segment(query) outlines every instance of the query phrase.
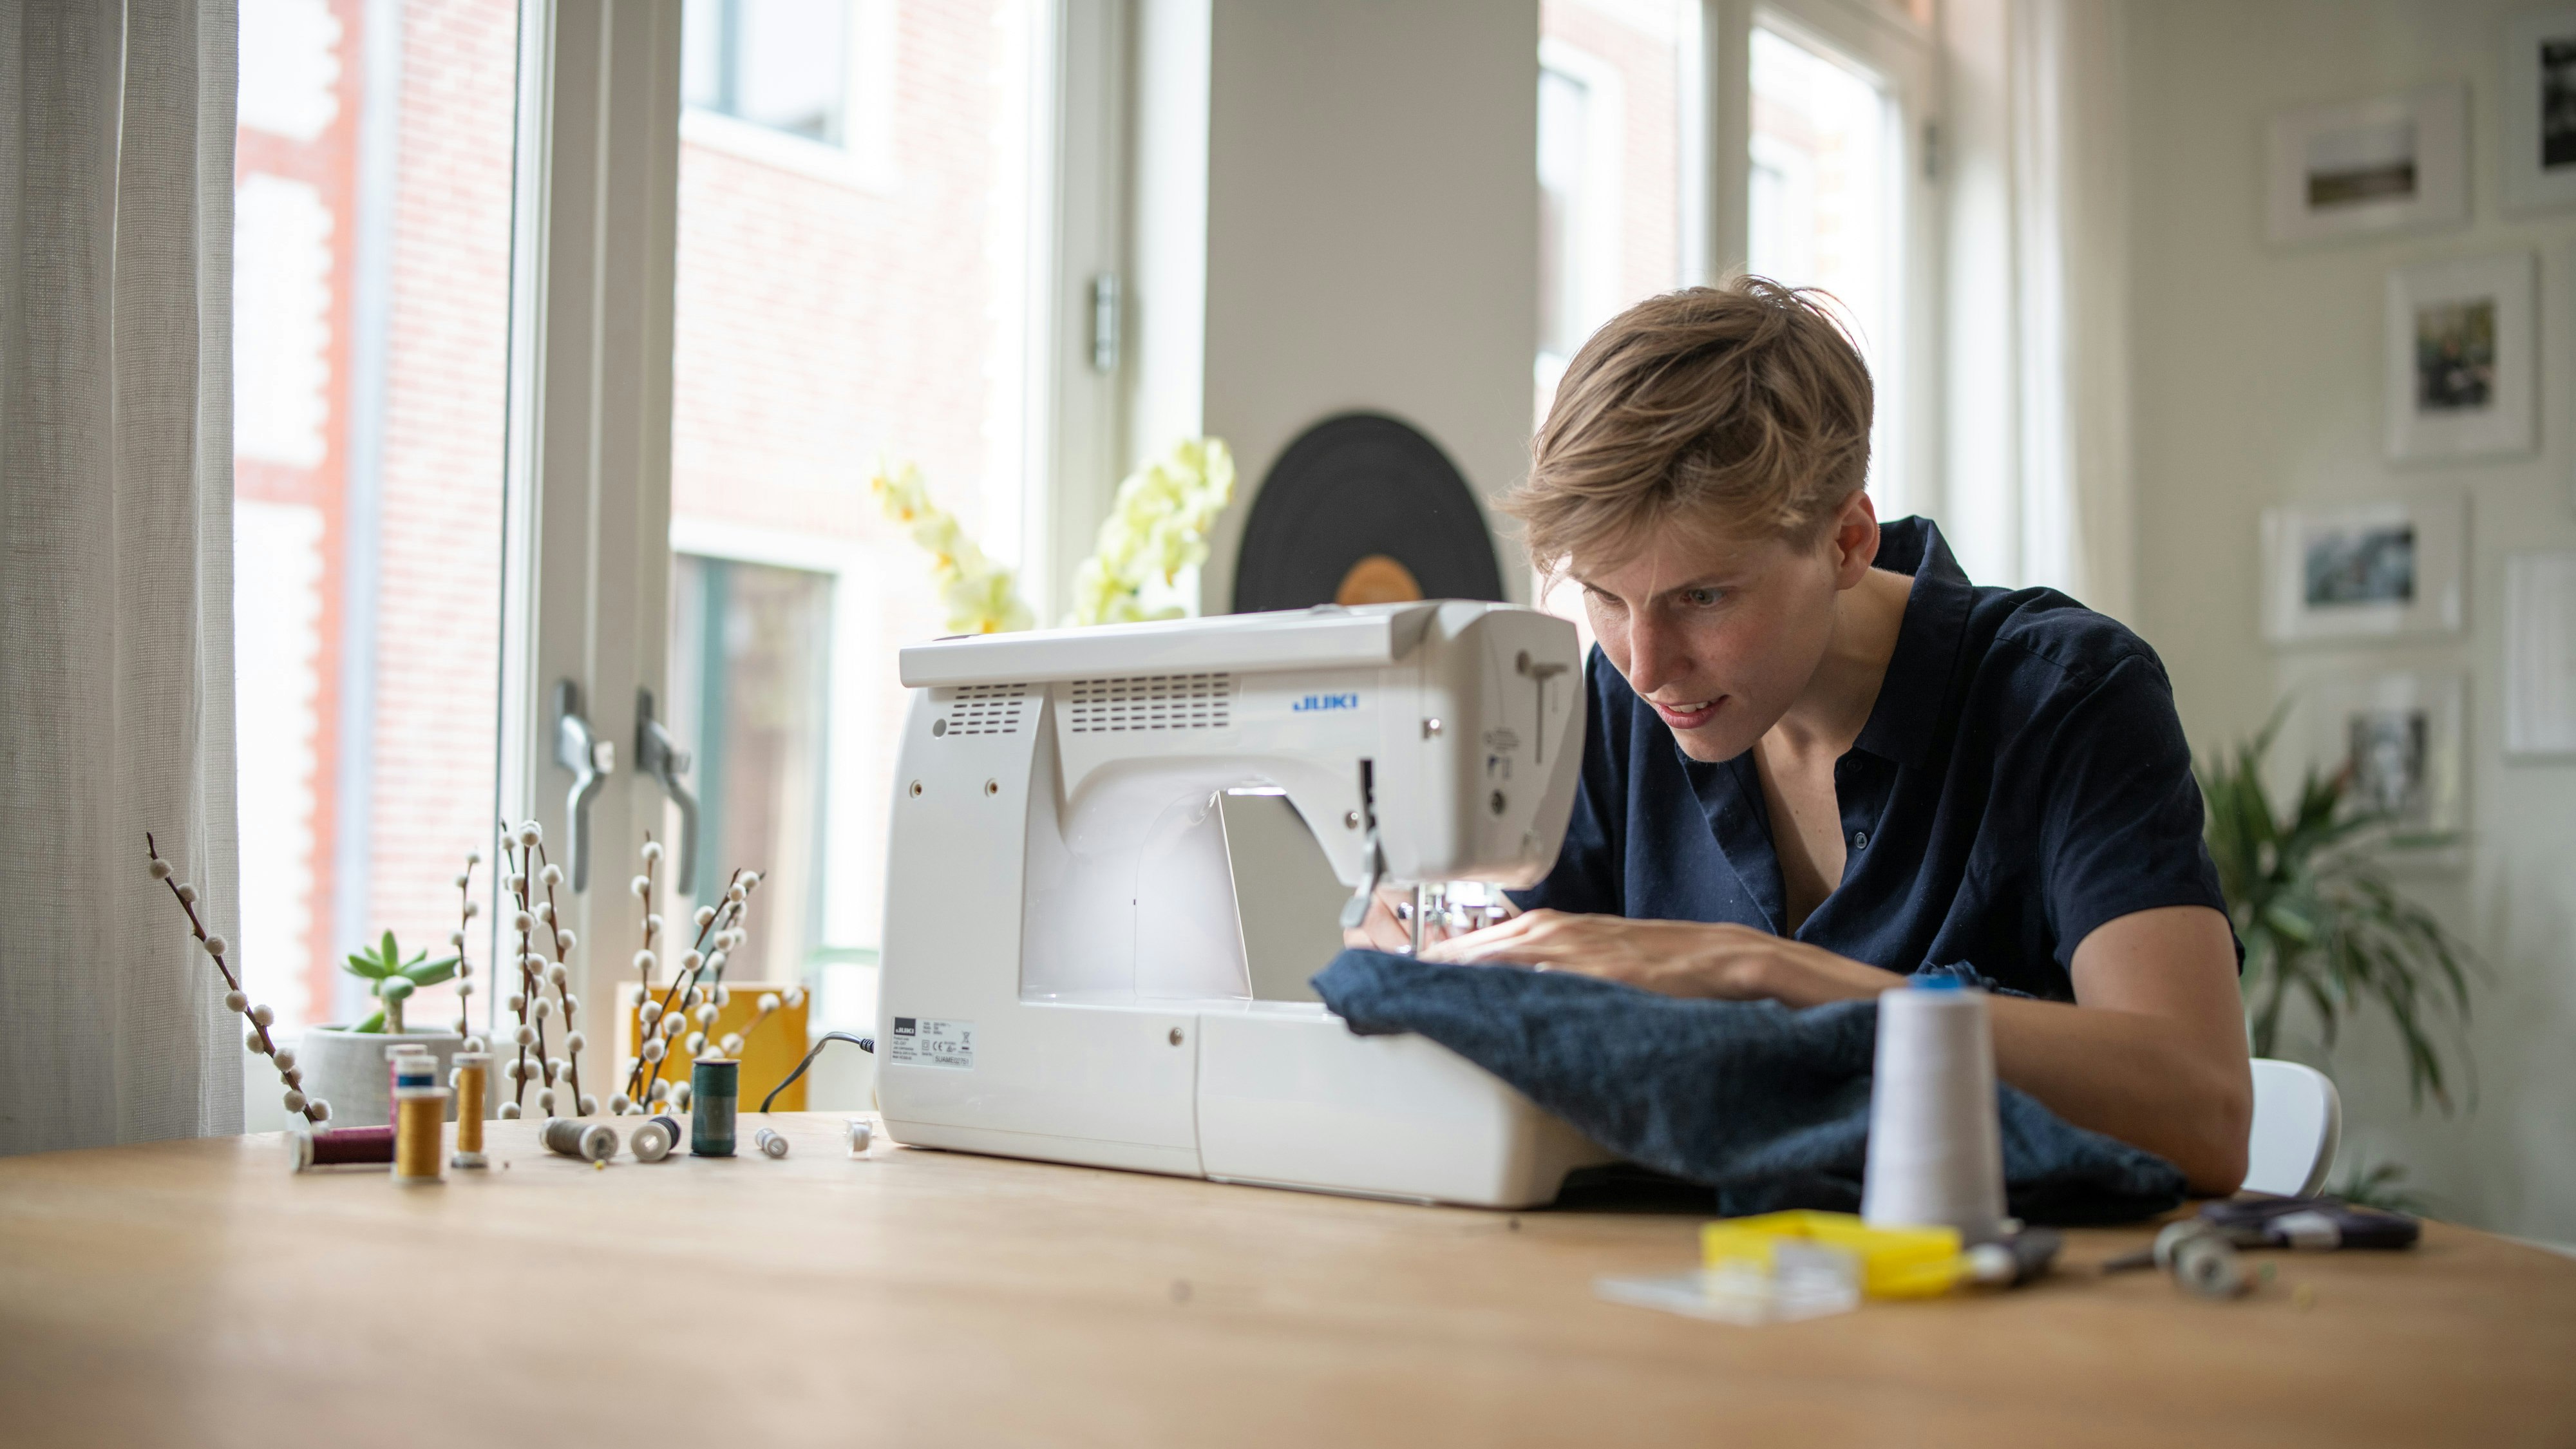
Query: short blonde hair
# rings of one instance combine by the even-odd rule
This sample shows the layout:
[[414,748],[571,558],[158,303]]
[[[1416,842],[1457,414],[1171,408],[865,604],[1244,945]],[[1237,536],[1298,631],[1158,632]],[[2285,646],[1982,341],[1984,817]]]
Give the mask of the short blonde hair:
[[1745,275],[1720,286],[1687,288],[1641,301],[1601,328],[1572,359],[1533,446],[1532,475],[1501,506],[1525,525],[1525,543],[1537,567],[1553,572],[1574,555],[1623,552],[1657,528],[1677,523],[1735,533],[1807,539],[1866,481],[1874,397],[1867,367],[1847,331],[1813,291]]

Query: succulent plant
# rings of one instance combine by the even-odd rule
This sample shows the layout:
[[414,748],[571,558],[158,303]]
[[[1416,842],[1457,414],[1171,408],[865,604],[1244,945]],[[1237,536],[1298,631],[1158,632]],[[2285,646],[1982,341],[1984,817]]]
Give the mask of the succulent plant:
[[362,1033],[403,1033],[405,1003],[418,988],[447,982],[455,975],[460,959],[454,955],[431,961],[425,951],[404,960],[393,931],[387,930],[373,951],[364,950],[347,955],[345,969],[369,983],[369,992],[383,1003],[381,1008],[353,1029]]

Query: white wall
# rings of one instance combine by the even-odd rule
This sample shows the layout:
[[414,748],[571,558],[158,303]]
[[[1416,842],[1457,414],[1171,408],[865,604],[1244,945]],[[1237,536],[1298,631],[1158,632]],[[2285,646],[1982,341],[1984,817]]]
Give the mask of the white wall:
[[[2504,23],[2521,6],[2482,0],[2153,0],[2128,6],[2137,526],[2137,623],[2171,668],[2187,729],[2204,754],[2256,729],[2285,687],[2311,672],[2349,667],[2463,667],[2470,673],[2468,779],[2474,844],[2466,871],[2408,883],[2483,952],[2494,973],[2477,994],[2471,1039],[2481,1089],[2477,1109],[2456,1119],[2410,1111],[2392,1034],[2376,1027],[2346,1041],[2329,1063],[2346,1093],[2349,1148],[2405,1162],[2444,1215],[2503,1231],[2576,1242],[2576,765],[2504,760],[2499,719],[2502,557],[2515,550],[2576,547],[2567,398],[2576,373],[2569,300],[2576,213],[2528,220],[2500,215],[2498,85]],[[2399,468],[2381,456],[2382,294],[2387,271],[2421,259],[2536,250],[2543,293],[2542,454],[2528,459]],[[2401,498],[2441,485],[2472,494],[2470,629],[2454,642],[2427,648],[2275,652],[2259,639],[2257,515],[2269,503]],[[2266,118],[2294,106],[2357,99],[2456,78],[2472,87],[2472,224],[2464,230],[2275,250],[2261,240],[2261,147]]]
[[[1536,0],[1215,0],[1209,41],[1203,386],[1203,428],[1233,446],[1243,480],[1236,505],[1218,525],[1201,585],[1207,611],[1230,609],[1234,557],[1251,499],[1276,456],[1307,426],[1335,412],[1367,408],[1404,418],[1443,447],[1477,493],[1489,501],[1525,476],[1536,334],[1537,212],[1535,157],[1538,16]],[[1523,569],[1505,567],[1507,586],[1524,587]]]

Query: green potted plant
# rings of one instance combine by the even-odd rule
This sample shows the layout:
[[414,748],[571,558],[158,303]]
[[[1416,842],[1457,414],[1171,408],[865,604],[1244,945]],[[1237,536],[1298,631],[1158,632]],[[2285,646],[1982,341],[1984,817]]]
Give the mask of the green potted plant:
[[2279,1045],[2285,1008],[2294,999],[2307,1001],[2329,1050],[2344,1022],[2376,1007],[2392,1019],[2407,1058],[2411,1098],[2419,1108],[2427,1095],[2450,1112],[2456,1074],[2436,1033],[2457,1039],[2469,1007],[2468,972],[2477,964],[2469,946],[2396,888],[2381,865],[2388,847],[2448,844],[2448,839],[2399,835],[2393,817],[2357,806],[2348,773],[2307,770],[2288,810],[2277,809],[2265,778],[2265,761],[2284,717],[2278,711],[2256,738],[2197,770],[2207,806],[2206,836],[2245,956],[2244,988],[2252,1048],[2257,1056],[2272,1056]]
[[407,1031],[405,1004],[418,989],[452,980],[461,962],[455,955],[433,960],[424,951],[405,958],[392,931],[384,932],[377,947],[348,954],[343,970],[368,983],[368,993],[382,1004],[376,1012],[352,1026],[315,1026],[305,1031],[300,1059],[311,1089],[333,1103],[333,1125],[378,1125],[391,1119],[386,1048],[406,1042],[426,1046],[438,1060],[437,1079],[442,1082],[463,1037],[455,1030]]

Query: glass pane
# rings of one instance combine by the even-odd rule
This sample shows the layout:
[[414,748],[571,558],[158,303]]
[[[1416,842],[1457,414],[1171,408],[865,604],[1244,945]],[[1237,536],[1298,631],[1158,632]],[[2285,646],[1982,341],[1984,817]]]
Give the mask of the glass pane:
[[[813,986],[812,1030],[871,1025],[891,778],[906,698],[895,671],[899,646],[948,632],[923,548],[881,513],[867,483],[879,461],[917,464],[931,492],[991,556],[1020,557],[1032,221],[1034,56],[1051,6],[1006,0],[895,8],[889,0],[830,4],[688,0],[674,376],[671,721],[704,799],[698,896],[710,899],[735,867],[765,872],[749,932],[760,979]],[[839,116],[819,130],[799,118]]]
[[[360,1019],[375,1005],[339,960],[390,928],[406,950],[447,954],[460,903],[451,881],[468,849],[488,850],[493,809],[517,16],[514,0],[241,0],[235,247],[236,713],[241,860],[241,964],[249,991],[288,1027]],[[413,998],[413,1025],[453,1023],[456,1001],[442,986]],[[273,1075],[250,1078],[253,1125],[276,1107]]]
[[[1901,183],[1894,105],[1873,76],[1774,31],[1756,27],[1750,43],[1752,118],[1748,204],[1748,269],[1788,284],[1819,287],[1840,299],[1879,385],[1879,435],[1883,443],[1898,387],[1898,205]],[[1890,450],[1874,448],[1871,489],[1884,505],[1888,500]]]
[[[1534,368],[1534,418],[1543,421],[1567,362],[1594,330],[1628,305],[1682,283],[1682,128],[1688,80],[1689,0],[1542,0],[1537,162],[1540,191],[1540,345]],[[1541,606],[1587,624],[1569,586],[1538,594]]]

